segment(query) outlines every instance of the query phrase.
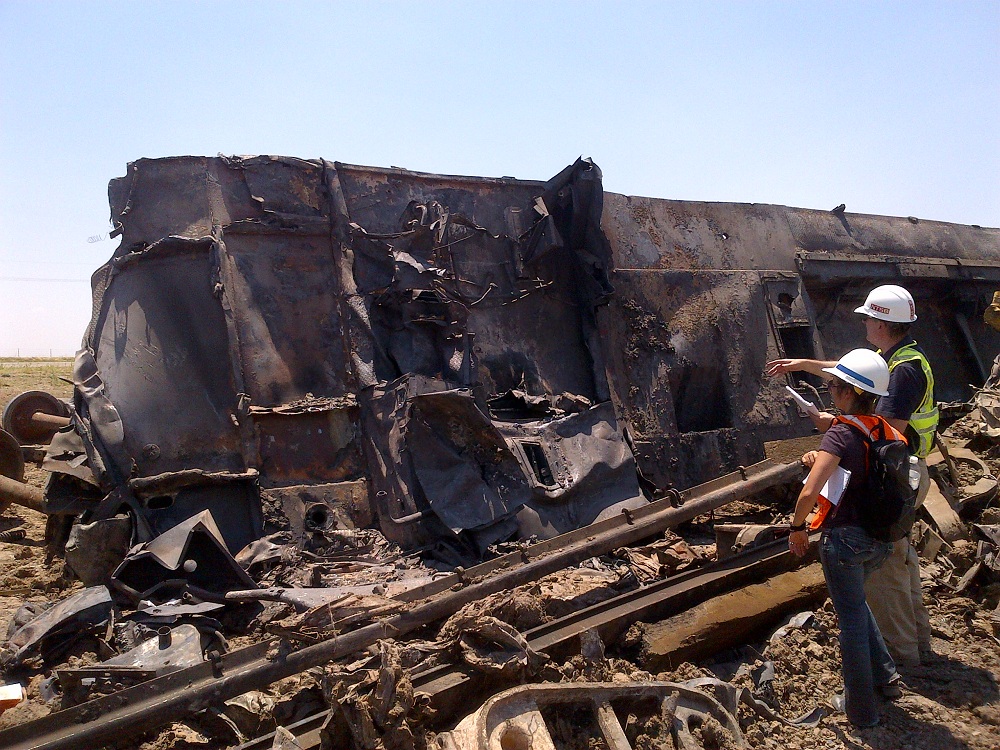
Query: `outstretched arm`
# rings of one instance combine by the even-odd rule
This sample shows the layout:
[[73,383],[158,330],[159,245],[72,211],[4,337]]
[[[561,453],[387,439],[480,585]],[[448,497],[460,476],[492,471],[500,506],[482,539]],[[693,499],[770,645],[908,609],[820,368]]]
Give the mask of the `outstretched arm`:
[[832,368],[836,366],[837,361],[825,361],[797,358],[785,358],[771,361],[766,364],[765,369],[766,374],[772,377],[789,372],[804,371],[826,380],[831,378],[830,374],[823,371],[823,368]]
[[[822,369],[836,367],[837,362],[807,359],[785,358],[771,361],[766,364],[765,370],[766,374],[773,377],[790,372],[803,371],[816,375],[824,380],[831,380],[832,376]],[[810,417],[818,431],[825,432],[830,426],[834,416],[828,412],[822,411]]]

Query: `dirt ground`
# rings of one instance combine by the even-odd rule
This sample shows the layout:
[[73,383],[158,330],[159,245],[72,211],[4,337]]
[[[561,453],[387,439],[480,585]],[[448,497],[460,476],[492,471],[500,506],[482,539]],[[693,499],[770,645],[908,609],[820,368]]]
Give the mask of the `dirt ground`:
[[[11,543],[0,543],[0,629],[0,634],[6,634],[5,624],[24,601],[36,598],[59,598],[64,594],[67,583],[61,579],[61,565],[48,565],[45,560],[44,537],[46,517],[34,511],[16,505],[11,507],[0,516],[0,532],[15,528],[23,528],[26,533],[25,539]],[[72,396],[72,386],[59,378],[71,378],[72,359],[61,360],[20,360],[0,359],[0,409],[5,408],[17,395],[30,390],[41,390],[61,398]],[[25,479],[29,483],[43,489],[48,474],[34,465],[28,464]]]
[[[959,593],[953,588],[975,559],[975,545],[957,545],[932,564],[924,565],[924,593],[932,618],[934,655],[923,666],[904,672],[903,697],[882,707],[882,724],[874,729],[853,730],[842,713],[828,715],[816,728],[802,729],[759,718],[742,711],[740,716],[748,746],[770,750],[806,748],[892,750],[897,748],[993,750],[1000,747],[1000,628],[994,613],[1000,600],[1000,582],[983,575]],[[790,630],[781,638],[747,644],[699,664],[684,664],[674,672],[650,675],[628,661],[615,658],[615,644],[607,644],[608,656],[599,669],[582,666],[578,660],[541,670],[535,679],[584,680],[662,679],[680,681],[702,676],[718,677],[745,687],[754,687],[747,670],[771,660],[776,677],[767,689],[753,688],[785,716],[794,717],[822,704],[841,688],[836,619],[827,600],[807,627]],[[0,543],[0,634],[6,633],[5,624],[26,600],[60,600],[81,585],[63,579],[61,560],[47,561],[44,544],[45,517],[14,505],[0,517],[0,531],[18,527],[26,531],[24,540]],[[32,389],[45,390],[61,397],[69,396],[72,388],[59,377],[68,377],[71,361],[55,363],[40,362],[18,367],[0,361],[0,407],[21,392]],[[187,726],[174,724],[144,747],[149,748],[210,748],[227,746]],[[50,711],[37,697],[37,685],[46,674],[38,671],[29,682],[30,701],[6,712],[0,719],[0,728],[28,720]],[[39,468],[28,466],[27,481],[42,487],[46,476]],[[992,507],[983,512],[980,523],[1000,523],[1000,508]],[[653,748],[674,748],[668,733],[643,746]],[[538,596],[538,583],[527,589],[509,592],[507,598]],[[995,472],[1000,465],[1000,449],[993,448],[984,457]],[[432,746],[432,736],[419,733],[410,748]],[[274,699],[290,700],[288,684],[270,693]],[[724,740],[705,741],[705,747],[729,747]],[[493,612],[502,613],[504,607],[493,601]],[[304,690],[318,696],[314,683]]]

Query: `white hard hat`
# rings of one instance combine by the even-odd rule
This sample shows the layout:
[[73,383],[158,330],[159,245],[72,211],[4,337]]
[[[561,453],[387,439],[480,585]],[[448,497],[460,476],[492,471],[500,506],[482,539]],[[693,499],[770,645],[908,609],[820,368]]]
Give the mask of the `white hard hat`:
[[833,368],[822,368],[825,372],[829,373],[841,380],[863,390],[883,397],[888,394],[889,372],[887,364],[881,356],[872,350],[862,348],[853,350],[844,355]]
[[888,322],[911,323],[917,319],[913,298],[905,288],[895,285],[882,285],[874,289],[869,293],[863,306],[856,308],[854,312]]

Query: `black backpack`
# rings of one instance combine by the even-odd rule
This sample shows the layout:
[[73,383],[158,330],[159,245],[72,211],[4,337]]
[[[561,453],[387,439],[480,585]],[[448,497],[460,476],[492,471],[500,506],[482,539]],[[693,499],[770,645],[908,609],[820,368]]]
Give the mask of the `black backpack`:
[[863,422],[848,415],[842,415],[834,421],[852,425],[863,437],[867,448],[866,457],[866,479],[863,492],[863,498],[858,509],[860,525],[874,538],[883,541],[895,542],[908,535],[915,519],[917,488],[911,485],[910,477],[911,467],[916,472],[916,459],[910,452],[907,442],[896,438],[892,429],[883,418],[878,417],[878,423],[870,432]]

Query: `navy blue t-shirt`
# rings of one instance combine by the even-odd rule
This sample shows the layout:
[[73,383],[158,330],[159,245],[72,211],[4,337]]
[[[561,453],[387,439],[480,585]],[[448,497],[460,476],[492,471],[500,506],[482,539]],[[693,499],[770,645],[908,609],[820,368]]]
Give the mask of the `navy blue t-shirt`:
[[[888,395],[879,398],[876,405],[875,413],[888,419],[897,419],[908,421],[913,413],[918,409],[923,399],[927,384],[927,380],[919,363],[914,360],[897,364],[891,371],[888,387]],[[919,438],[911,426],[907,425],[905,433],[912,452],[919,443]],[[887,360],[902,346],[915,343],[912,338],[906,337],[882,355]],[[915,348],[923,354],[923,350],[916,344]]]
[[866,445],[858,430],[846,424],[840,423],[831,426],[825,433],[818,449],[840,457],[839,466],[851,472],[851,477],[839,504],[825,519],[821,527],[825,529],[843,526],[860,526],[858,510],[861,501],[865,479],[865,457]]
[[[909,420],[914,411],[920,406],[927,386],[927,380],[919,363],[915,361],[898,363],[890,373],[888,395],[879,398],[874,413],[890,419]],[[902,346],[914,343],[912,338],[906,337],[882,355],[886,361]],[[919,346],[915,346],[917,350],[923,353]]]

